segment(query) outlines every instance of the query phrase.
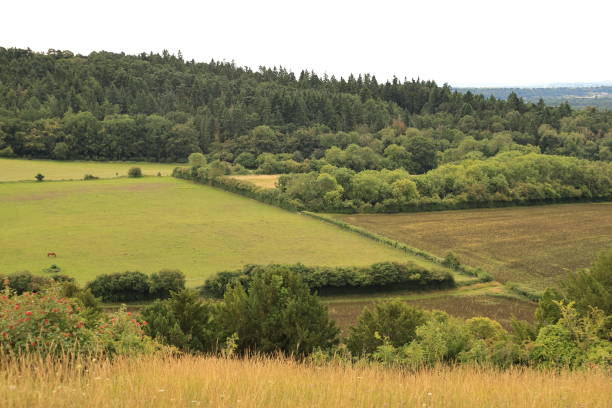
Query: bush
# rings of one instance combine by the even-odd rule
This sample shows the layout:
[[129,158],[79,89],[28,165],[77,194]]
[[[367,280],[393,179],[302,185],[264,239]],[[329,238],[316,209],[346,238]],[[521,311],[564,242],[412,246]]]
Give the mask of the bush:
[[128,177],[134,178],[138,178],[143,176],[142,171],[140,168],[141,167],[133,167],[128,170]]
[[83,179],[86,180],[95,180],[100,178],[98,177],[97,177],[91,174],[85,174]]
[[250,283],[248,290],[238,284],[227,290],[219,311],[219,323],[222,330],[222,338],[234,337],[238,352],[256,351],[266,353],[282,352],[295,355],[306,355],[318,348],[327,348],[337,343],[339,331],[328,315],[327,309],[315,295],[311,294],[309,288],[297,274],[287,270],[267,271],[255,275]]
[[43,269],[43,272],[50,273],[57,273],[61,272],[61,268],[58,266],[54,264],[53,264],[47,268]]
[[55,355],[64,358],[73,358],[80,354],[93,355],[113,355],[118,354],[131,355],[153,351],[156,345],[144,335],[139,321],[123,311],[112,314],[100,314],[96,319],[90,319],[89,309],[77,299],[63,297],[55,286],[43,293],[26,292],[20,295],[12,295],[6,290],[0,298],[0,348],[4,353],[15,356],[32,352],[42,355]]
[[36,174],[35,178],[38,182],[42,182],[45,177],[43,174],[39,173],[37,174]]
[[146,300],[151,298],[150,289],[149,277],[145,274],[135,271],[126,271],[126,272],[110,274],[104,274],[97,277],[92,281],[88,283],[86,287],[91,290],[93,295],[100,298],[105,302],[117,302]]
[[215,351],[218,345],[217,340],[219,331],[215,324],[217,305],[211,301],[203,301],[194,290],[183,290],[179,292],[173,292],[170,298],[166,300],[157,300],[152,304],[142,309],[141,314],[142,318],[148,323],[145,327],[145,333],[164,344],[171,345],[188,352],[198,352]]
[[46,277],[35,275],[27,271],[22,271],[6,275],[0,275],[0,281],[3,282],[3,286],[7,286],[12,291],[16,292],[17,294],[21,294],[25,292],[37,292],[52,284],[54,280]]
[[357,324],[349,328],[349,336],[347,340],[347,346],[352,353],[358,355],[366,353],[372,353],[386,341],[395,347],[407,344],[414,340],[416,336],[416,328],[426,322],[428,318],[428,313],[398,300],[379,302],[374,305],[372,309],[365,307],[359,316]]
[[206,157],[201,153],[193,153],[188,156],[188,162],[190,166],[195,167],[200,167],[205,165],[206,163]]
[[150,288],[149,288],[151,295],[155,298],[164,299],[170,297],[171,292],[178,292],[185,289],[185,276],[182,272],[178,270],[163,269],[158,272],[150,275]]
[[455,283],[453,276],[448,272],[436,270],[429,270],[410,263],[404,263],[380,262],[367,267],[308,267],[301,264],[289,265],[247,265],[240,271],[221,272],[206,281],[200,289],[203,296],[221,297],[229,283],[238,282],[244,287],[248,287],[253,276],[264,271],[290,271],[296,273],[301,277],[311,290],[323,294],[351,293],[378,290],[382,288],[386,290],[401,289],[426,289],[454,287]]

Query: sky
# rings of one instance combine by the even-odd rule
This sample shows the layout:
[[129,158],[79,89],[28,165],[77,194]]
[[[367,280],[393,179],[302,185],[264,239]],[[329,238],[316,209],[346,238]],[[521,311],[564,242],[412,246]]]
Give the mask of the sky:
[[246,1],[122,0],[89,1],[43,0],[5,0],[1,6],[0,46],[24,48],[46,52],[49,48],[67,50],[82,54],[101,50],[137,54],[142,52],[181,51],[185,59],[198,61],[225,60],[256,69],[260,66],[281,66],[296,72],[306,69],[322,74],[346,76],[350,73],[371,73],[380,81],[394,78],[420,78],[456,86],[540,86],[553,83],[612,81],[612,2],[597,0],[566,1],[530,0],[481,0],[328,1],[256,0]]

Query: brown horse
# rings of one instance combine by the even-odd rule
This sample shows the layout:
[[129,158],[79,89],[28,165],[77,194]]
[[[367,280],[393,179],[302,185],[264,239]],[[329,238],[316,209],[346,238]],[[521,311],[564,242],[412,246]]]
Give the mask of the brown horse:
[[47,256],[50,257],[57,257],[56,253],[54,252],[48,252]]

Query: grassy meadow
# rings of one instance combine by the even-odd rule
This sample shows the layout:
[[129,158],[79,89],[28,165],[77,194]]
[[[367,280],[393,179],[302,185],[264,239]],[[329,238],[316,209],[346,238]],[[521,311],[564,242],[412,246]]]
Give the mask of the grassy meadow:
[[100,178],[112,178],[120,176],[126,176],[130,167],[140,167],[145,175],[156,175],[160,173],[164,176],[170,176],[176,164],[135,162],[111,162],[77,161],[35,160],[12,159],[0,158],[0,182],[5,181],[13,181],[34,180],[34,176],[39,173],[43,174],[46,180],[79,180],[83,178],[85,174],[91,174]]
[[608,376],[598,371],[553,372],[522,368],[512,368],[504,371],[474,367],[441,367],[412,372],[380,367],[316,366],[280,359],[253,358],[242,360],[190,356],[179,358],[151,357],[90,362],[74,367],[64,363],[52,363],[34,358],[4,363],[0,373],[0,388],[3,392],[2,406],[7,408],[36,407],[166,407],[342,407],[444,407],[471,408],[475,407],[534,408],[582,407],[597,408],[609,407],[612,393]]
[[513,281],[521,283],[535,289],[542,289],[559,281],[568,271],[589,266],[595,258],[598,252],[612,245],[612,203],[581,203],[538,206],[464,210],[419,213],[334,215],[334,217],[439,256],[444,256],[450,251],[456,254],[464,264],[485,269],[501,282]]
[[[164,268],[178,268],[186,274],[190,286],[201,284],[205,278],[218,271],[239,268],[248,263],[297,263],[337,266],[366,265],[380,261],[405,261],[411,259],[419,264],[430,265],[419,258],[410,258],[400,251],[316,220],[217,189],[168,177],[146,177],[139,179],[124,178],[107,180],[17,183],[0,183],[0,271],[7,273],[23,270],[38,272],[52,264],[60,266],[63,272],[84,283],[99,274],[132,270],[148,273]],[[57,252],[57,258],[46,258],[49,251]]]

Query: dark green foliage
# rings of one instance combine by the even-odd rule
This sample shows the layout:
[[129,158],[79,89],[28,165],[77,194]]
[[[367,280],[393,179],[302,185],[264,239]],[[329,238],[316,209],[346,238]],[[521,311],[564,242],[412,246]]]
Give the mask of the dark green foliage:
[[367,292],[381,290],[408,289],[417,290],[446,288],[455,286],[454,279],[450,273],[439,270],[428,270],[410,263],[402,263],[382,262],[366,267],[308,267],[301,264],[291,265],[247,265],[240,271],[222,272],[207,280],[200,289],[203,296],[222,297],[229,284],[237,284],[246,288],[250,287],[253,278],[262,273],[269,273],[287,271],[297,274],[312,291],[321,294],[335,294]]
[[101,298],[105,302],[114,302],[139,301],[153,299],[161,299],[169,297],[171,292],[180,291],[184,289],[185,285],[185,277],[183,273],[178,270],[164,269],[149,276],[143,273],[135,271],[129,271],[118,273],[100,275],[86,285],[86,288],[90,290],[94,296]]
[[263,271],[255,275],[247,290],[238,284],[227,290],[219,312],[219,323],[223,330],[224,337],[228,337],[235,333],[237,337],[237,350],[241,352],[256,351],[264,353],[281,352],[298,356],[308,354],[317,348],[325,349],[337,343],[338,330],[329,318],[326,306],[322,305],[317,296],[310,293],[310,289],[297,274],[287,269],[280,269],[272,271]]
[[95,180],[100,178],[98,177],[97,177],[91,174],[85,174],[83,180]]
[[[0,275],[0,282],[7,283],[10,289],[18,294],[21,294],[25,292],[38,292],[55,281],[54,279],[46,277],[35,275],[27,271],[21,271],[5,275]],[[52,278],[56,278],[59,276],[55,276]]]
[[347,344],[350,351],[356,355],[373,352],[386,341],[396,347],[408,344],[416,338],[416,328],[424,324],[428,318],[428,314],[423,310],[410,306],[404,302],[397,300],[376,303],[372,308],[367,307],[362,311],[356,324],[350,328]]
[[168,298],[172,292],[179,292],[185,289],[185,276],[182,272],[178,270],[163,269],[158,272],[150,275],[150,285],[149,289],[152,297],[161,299]]
[[45,177],[43,174],[39,173],[37,174],[36,174],[35,178],[38,182],[42,182]]
[[150,299],[150,283],[149,278],[146,274],[135,271],[120,272],[122,273],[106,274],[100,275],[90,282],[86,286],[92,293],[95,297],[99,297],[105,302],[114,302],[137,301]]
[[138,167],[131,167],[128,171],[128,177],[135,178],[142,177],[142,170]]
[[184,351],[193,352],[202,352],[215,351],[219,345],[217,341],[218,331],[215,320],[216,311],[219,307],[215,303],[201,299],[194,290],[180,290],[172,293],[171,297],[166,300],[157,300],[152,304],[147,306],[141,310],[141,316],[147,323],[144,328],[145,332],[150,336],[165,344],[174,346]]
[[54,264],[53,264],[47,268],[43,269],[43,272],[50,273],[59,273],[61,270],[62,269],[58,266]]

